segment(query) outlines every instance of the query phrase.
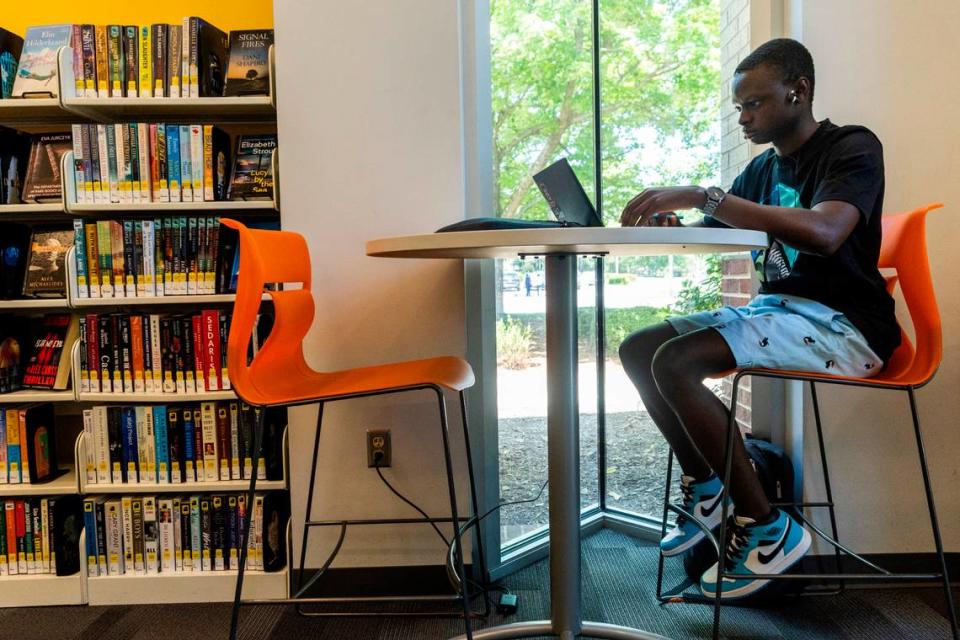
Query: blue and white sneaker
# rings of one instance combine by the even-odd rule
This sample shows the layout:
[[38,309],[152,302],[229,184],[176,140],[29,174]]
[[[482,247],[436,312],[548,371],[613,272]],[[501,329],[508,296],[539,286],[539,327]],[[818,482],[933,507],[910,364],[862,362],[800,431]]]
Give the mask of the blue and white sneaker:
[[[812,543],[812,537],[800,523],[779,508],[775,519],[767,524],[757,524],[753,519],[737,516],[731,521],[728,543],[725,552],[726,572],[736,574],[784,574],[806,554]],[[769,585],[770,579],[732,578],[724,576],[721,600],[733,600],[751,595]],[[700,584],[703,594],[709,597],[715,597],[718,568],[716,562],[701,578]]]
[[[721,496],[723,485],[719,477],[715,474],[705,481],[695,482],[693,476],[681,476],[681,491],[683,498],[680,506],[712,531],[720,525],[722,513]],[[703,530],[683,515],[678,515],[674,526],[660,542],[661,553],[667,557],[678,555],[688,550],[706,537]]]

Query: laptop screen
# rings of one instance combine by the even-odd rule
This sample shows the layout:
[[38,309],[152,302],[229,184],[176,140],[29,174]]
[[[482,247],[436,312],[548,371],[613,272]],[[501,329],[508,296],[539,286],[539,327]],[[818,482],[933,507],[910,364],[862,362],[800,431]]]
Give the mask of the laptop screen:
[[553,213],[560,222],[572,225],[600,227],[604,226],[583,187],[566,158],[562,158],[533,176],[535,181]]

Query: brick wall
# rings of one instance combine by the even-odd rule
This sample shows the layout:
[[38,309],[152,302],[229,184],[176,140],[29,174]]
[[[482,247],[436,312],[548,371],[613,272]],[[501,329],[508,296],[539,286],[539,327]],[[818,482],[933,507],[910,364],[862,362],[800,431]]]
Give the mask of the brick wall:
[[[721,114],[722,122],[721,155],[721,181],[727,189],[757,151],[756,147],[743,138],[737,121],[738,115],[732,104],[730,81],[737,64],[750,53],[750,0],[720,0],[721,16]],[[756,283],[749,255],[741,255],[724,258],[722,288],[723,304],[737,306],[746,303],[756,292]],[[737,418],[745,428],[749,428],[751,423],[751,378],[742,379],[738,396]],[[732,387],[730,379],[723,379],[721,387],[721,395],[728,404]]]

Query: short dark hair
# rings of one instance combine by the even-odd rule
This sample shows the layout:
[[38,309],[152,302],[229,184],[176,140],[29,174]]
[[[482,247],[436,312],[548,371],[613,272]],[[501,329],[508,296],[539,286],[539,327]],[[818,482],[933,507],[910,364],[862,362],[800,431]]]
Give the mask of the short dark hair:
[[755,69],[762,64],[766,64],[776,67],[781,72],[784,83],[793,83],[802,77],[806,77],[810,83],[810,97],[812,102],[814,92],[815,74],[813,58],[807,48],[798,41],[787,38],[780,38],[771,40],[761,45],[740,62],[735,71],[736,74]]

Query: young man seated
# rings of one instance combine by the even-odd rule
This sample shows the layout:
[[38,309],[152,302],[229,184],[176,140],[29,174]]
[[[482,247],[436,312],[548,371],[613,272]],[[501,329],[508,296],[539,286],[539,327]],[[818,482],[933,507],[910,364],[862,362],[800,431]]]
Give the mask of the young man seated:
[[[861,126],[840,126],[813,119],[814,67],[810,53],[797,41],[777,38],[759,47],[738,65],[731,85],[745,139],[773,146],[752,160],[725,194],[720,188],[678,187],[647,189],[630,201],[622,213],[621,224],[680,226],[675,210],[699,208],[706,214],[698,226],[724,226],[768,232],[770,246],[753,254],[761,283],[760,294],[745,306],[670,318],[664,323],[633,333],[620,347],[621,361],[648,411],[676,455],[682,470],[683,508],[714,530],[721,520],[720,493],[728,409],[703,383],[704,379],[735,368],[756,367],[867,377],[880,371],[900,341],[893,300],[876,265],[880,251],[884,174],[881,143],[873,133]],[[723,560],[726,572],[740,574],[783,573],[800,560],[811,546],[811,536],[791,515],[771,507],[752,468],[741,438],[737,433],[729,492],[735,508]],[[681,554],[705,537],[696,525],[681,517],[660,545],[665,556]],[[753,594],[770,581],[724,578],[721,597],[733,599]],[[716,595],[716,564],[701,577],[701,589],[706,596]]]

